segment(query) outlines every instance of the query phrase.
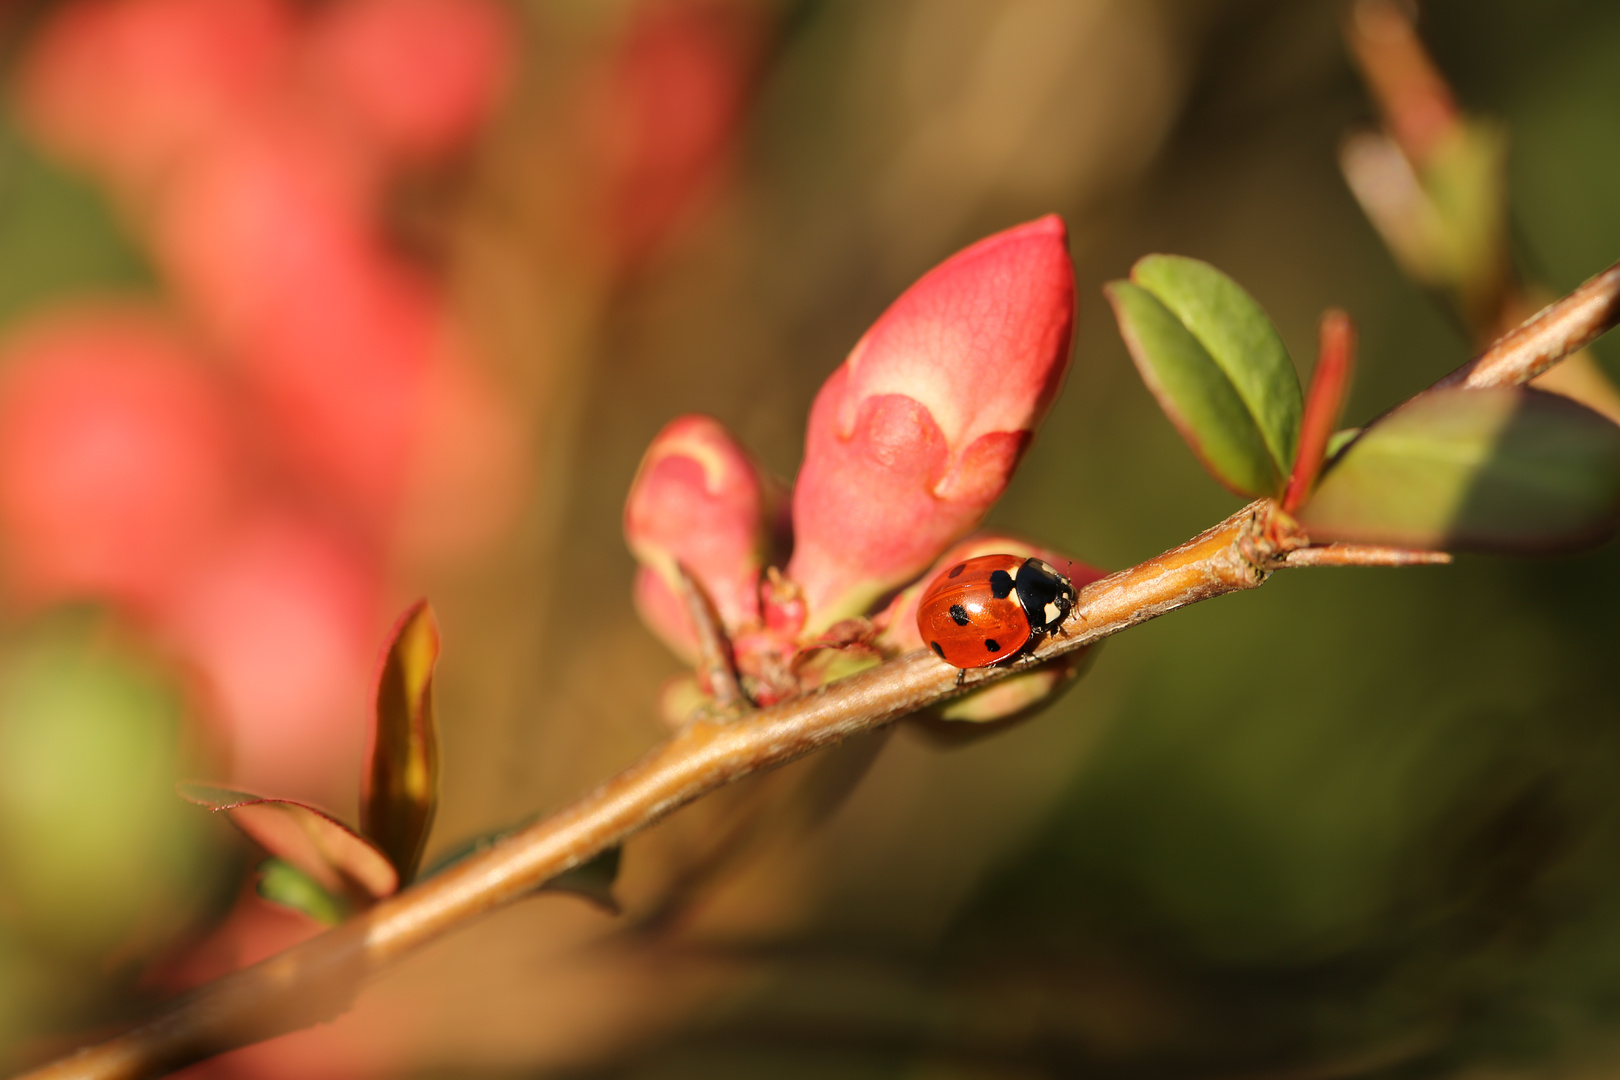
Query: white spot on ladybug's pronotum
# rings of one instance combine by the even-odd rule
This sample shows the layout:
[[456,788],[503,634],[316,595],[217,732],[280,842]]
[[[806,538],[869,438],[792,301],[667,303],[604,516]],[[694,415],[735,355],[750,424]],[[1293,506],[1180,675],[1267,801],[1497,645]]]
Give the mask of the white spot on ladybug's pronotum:
[[1048,602],[1043,609],[1046,625],[1051,625],[1059,618],[1060,612],[1059,606],[1053,602]]

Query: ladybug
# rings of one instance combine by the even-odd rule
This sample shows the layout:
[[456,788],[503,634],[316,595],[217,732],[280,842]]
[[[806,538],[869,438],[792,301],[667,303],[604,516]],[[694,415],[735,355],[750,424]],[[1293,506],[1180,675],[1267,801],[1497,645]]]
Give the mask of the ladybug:
[[1040,559],[998,554],[967,559],[947,570],[932,582],[918,603],[917,622],[921,638],[939,658],[961,669],[981,667],[1015,659],[1033,649],[1047,634],[1057,631],[1076,603],[1076,591],[1069,579]]

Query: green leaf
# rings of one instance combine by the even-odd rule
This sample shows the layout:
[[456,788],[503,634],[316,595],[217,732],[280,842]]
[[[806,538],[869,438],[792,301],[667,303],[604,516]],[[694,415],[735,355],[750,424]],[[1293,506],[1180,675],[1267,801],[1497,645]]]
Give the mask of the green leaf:
[[278,858],[270,858],[257,867],[259,877],[255,890],[264,899],[298,912],[326,925],[335,925],[347,915],[347,907],[342,900],[328,892],[312,878],[290,863]]
[[588,901],[611,914],[618,914],[622,909],[612,891],[620,868],[622,849],[616,846],[605,850],[591,859],[548,880],[536,891],[552,891],[572,893]]
[[[615,846],[604,851],[587,861],[547,880],[535,888],[535,893],[549,891],[570,893],[581,897],[611,914],[618,914],[621,909],[612,891],[621,865],[621,847]],[[484,851],[524,828],[527,822],[507,829],[479,835],[452,850],[420,876],[425,879],[444,872],[466,859]]]
[[196,783],[181,783],[177,789],[182,798],[228,816],[234,825],[271,854],[294,866],[328,892],[363,905],[397,891],[399,876],[385,854],[363,837],[319,808],[290,800],[272,798],[241,791]]
[[1299,519],[1314,539],[1393,544],[1428,549],[1524,552],[1566,551],[1599,542],[1612,535],[1620,518],[1620,428],[1596,413],[1564,397],[1525,388],[1449,389],[1423,394],[1366,428],[1329,468]]
[[1129,282],[1114,282],[1105,288],[1128,347],[1145,383],[1209,472],[1230,489],[1245,495],[1280,495],[1293,465],[1303,404],[1298,376],[1277,332],[1258,305],[1232,280],[1204,262],[1179,256],[1151,255],[1136,262]]
[[1328,440],[1325,453],[1328,460],[1332,460],[1362,432],[1362,428],[1348,428],[1333,433]]
[[440,650],[440,637],[432,609],[421,600],[406,611],[394,628],[378,674],[374,703],[374,713],[361,792],[361,824],[364,834],[374,840],[389,857],[403,881],[409,882],[419,866],[436,811],[439,785],[438,731],[432,701],[432,677]]

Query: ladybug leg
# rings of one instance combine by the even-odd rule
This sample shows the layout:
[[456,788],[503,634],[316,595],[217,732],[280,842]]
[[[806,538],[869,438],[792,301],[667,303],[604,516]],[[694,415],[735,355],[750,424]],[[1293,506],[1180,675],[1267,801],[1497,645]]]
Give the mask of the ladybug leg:
[[964,684],[966,669],[958,669],[958,673],[955,684],[957,688],[961,688]]

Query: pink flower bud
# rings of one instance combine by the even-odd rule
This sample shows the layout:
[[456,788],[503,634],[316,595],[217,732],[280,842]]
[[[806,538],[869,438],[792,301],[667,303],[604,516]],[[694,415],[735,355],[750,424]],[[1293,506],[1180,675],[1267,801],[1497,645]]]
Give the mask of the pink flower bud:
[[916,576],[953,540],[974,526],[1001,494],[1062,383],[1069,357],[1076,302],[1062,219],[1051,215],[982,240],[945,261],[914,284],[882,315],[823,387],[812,408],[804,458],[794,496],[795,550],[788,574],[805,589],[812,631],[864,611],[883,592]]
[[680,592],[675,563],[682,564],[705,589],[726,629],[733,632],[759,621],[759,577],[764,555],[766,528],[766,491],[756,464],[717,421],[701,416],[685,416],[672,421],[660,432],[644,455],[624,510],[626,539],[641,566],[634,589],[638,607],[649,626],[684,657],[694,655],[693,632]]

